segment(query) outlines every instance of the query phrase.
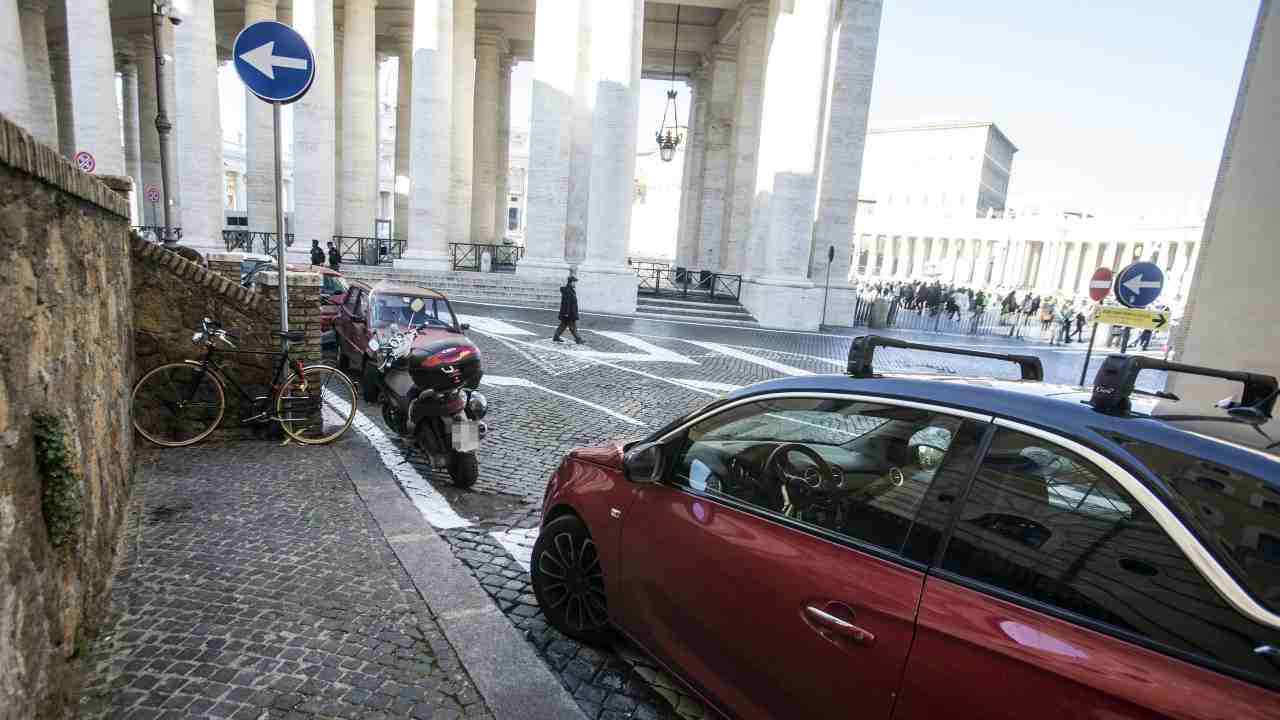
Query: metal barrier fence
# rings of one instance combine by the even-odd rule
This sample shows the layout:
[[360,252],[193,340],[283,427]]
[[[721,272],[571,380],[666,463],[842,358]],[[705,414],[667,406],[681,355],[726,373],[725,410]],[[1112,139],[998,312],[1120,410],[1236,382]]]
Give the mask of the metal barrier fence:
[[639,274],[642,272],[655,270],[659,269],[663,270],[667,270],[671,269],[671,265],[667,263],[652,261],[646,261],[634,260],[628,257],[627,264],[635,270]]
[[373,237],[333,235],[332,239],[339,252],[340,257],[343,263],[372,266],[382,264],[388,264],[401,257],[406,243],[405,239],[377,238]]
[[457,270],[478,271],[482,270],[482,259],[485,252],[489,252],[491,261],[490,272],[515,272],[519,259],[524,255],[524,247],[515,245],[472,243],[450,243],[452,257],[453,269]]
[[998,307],[987,307],[982,310],[948,311],[946,304],[907,306],[901,299],[876,296],[859,296],[855,304],[852,321],[853,326],[867,326],[875,328],[889,328],[968,335],[1021,337],[1026,328],[1032,325],[1039,327],[1039,320],[1019,311],[1005,313]]
[[[276,233],[244,230],[230,230],[224,229],[222,232],[225,246],[228,252],[259,253],[275,257],[278,242]],[[292,234],[286,234],[286,247],[292,246],[296,237]]]
[[705,297],[709,300],[724,299],[739,300],[742,280],[741,275],[732,275],[703,270],[692,270],[684,268],[672,268],[656,263],[632,263],[639,279],[638,292],[656,295]]
[[[132,226],[132,230],[136,232],[146,240],[157,243],[164,243],[165,226],[153,226],[141,225],[139,226]],[[182,227],[173,227],[172,230],[175,240],[180,240],[182,237]]]

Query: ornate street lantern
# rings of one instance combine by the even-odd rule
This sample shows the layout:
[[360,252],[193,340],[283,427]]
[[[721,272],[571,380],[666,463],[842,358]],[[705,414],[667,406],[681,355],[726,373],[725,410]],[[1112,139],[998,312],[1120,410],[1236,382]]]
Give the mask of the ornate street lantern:
[[[671,76],[671,88],[667,92],[667,98],[662,123],[659,129],[655,134],[655,139],[658,146],[661,160],[665,162],[671,162],[677,149],[683,140],[684,132],[687,128],[679,124],[678,115],[677,93],[675,88],[680,12],[680,6],[677,4],[676,11],[673,47],[673,58]],[[668,118],[672,119],[668,125]]]

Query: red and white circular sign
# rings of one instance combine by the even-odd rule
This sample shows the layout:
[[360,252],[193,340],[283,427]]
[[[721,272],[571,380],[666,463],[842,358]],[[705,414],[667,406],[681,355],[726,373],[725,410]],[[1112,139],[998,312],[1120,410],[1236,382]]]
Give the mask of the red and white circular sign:
[[147,185],[145,189],[145,198],[147,201],[152,203],[159,202],[161,194],[159,188],[154,185]]
[[78,151],[74,157],[75,161],[81,170],[88,173],[92,173],[96,167],[96,161],[93,155],[86,151]]
[[1101,302],[1111,293],[1113,274],[1111,269],[1104,267],[1099,267],[1092,276],[1089,287],[1089,293],[1092,300],[1096,302]]

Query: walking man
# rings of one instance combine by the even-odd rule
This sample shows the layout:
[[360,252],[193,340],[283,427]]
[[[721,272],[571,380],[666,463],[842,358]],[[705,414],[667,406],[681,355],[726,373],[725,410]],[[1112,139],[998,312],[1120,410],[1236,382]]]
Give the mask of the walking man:
[[312,266],[323,266],[325,263],[325,254],[319,245],[318,240],[313,239],[310,251],[310,261]]
[[341,262],[340,254],[332,241],[328,242],[328,263],[331,268],[336,271],[339,269]]
[[584,344],[576,330],[576,323],[579,318],[578,302],[575,287],[578,278],[570,275],[565,285],[560,288],[561,298],[559,313],[560,324],[553,337],[553,342],[562,343],[561,334],[568,328],[577,344]]

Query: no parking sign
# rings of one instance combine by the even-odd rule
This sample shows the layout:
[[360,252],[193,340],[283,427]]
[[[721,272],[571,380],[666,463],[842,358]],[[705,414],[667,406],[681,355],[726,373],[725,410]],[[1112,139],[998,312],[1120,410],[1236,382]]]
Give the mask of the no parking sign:
[[82,151],[75,153],[74,160],[79,168],[86,173],[93,173],[96,167],[96,160],[92,154],[87,151]]

